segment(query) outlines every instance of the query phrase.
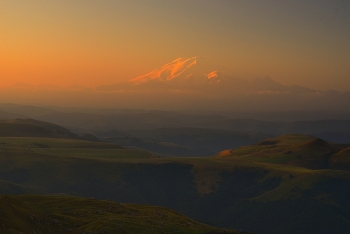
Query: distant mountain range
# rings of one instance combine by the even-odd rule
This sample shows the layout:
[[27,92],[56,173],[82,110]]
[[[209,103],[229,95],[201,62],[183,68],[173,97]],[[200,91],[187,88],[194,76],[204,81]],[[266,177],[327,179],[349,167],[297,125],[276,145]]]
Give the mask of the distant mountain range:
[[334,90],[324,91],[316,90],[300,86],[294,85],[289,86],[281,84],[273,80],[269,77],[259,78],[255,78],[250,80],[233,77],[228,76],[221,72],[216,70],[212,71],[205,71],[204,67],[200,65],[202,59],[198,57],[193,57],[191,58],[179,58],[165,65],[146,74],[133,78],[127,82],[97,87],[96,90],[101,90],[108,91],[121,89],[140,90],[144,89],[149,90],[191,90],[202,91],[220,94],[224,91],[226,94],[231,92],[240,93],[278,94],[285,93],[305,94],[309,93],[318,94],[322,93],[328,96],[335,96],[342,93]]
[[93,88],[88,88],[78,85],[72,85],[68,87],[63,87],[47,84],[37,86],[21,83],[5,88],[0,89],[0,99],[16,103],[29,103],[53,105],[87,106],[103,107],[108,106],[126,108],[168,109],[192,109],[237,110],[241,111],[258,110],[272,111],[281,110],[350,110],[350,92],[341,92],[334,90],[318,90],[296,85],[284,85],[279,83],[267,76],[263,78],[245,79],[230,76],[218,70],[208,70],[210,66],[205,64],[204,59],[197,57],[190,58],[179,58],[146,74],[133,78],[126,82],[117,82],[113,84],[103,85]]
[[78,135],[65,128],[58,125],[47,122],[41,121],[36,120],[27,118],[28,119],[14,119],[0,120],[0,137],[34,137],[55,138],[78,139],[89,141],[96,141],[94,142],[101,141],[97,137],[91,134],[85,134],[81,136]]
[[[27,136],[82,139],[92,141],[102,140],[114,143],[125,147],[142,148],[163,156],[208,156],[225,149],[234,148],[255,143],[265,138],[286,134],[307,134],[337,143],[350,143],[350,112],[309,111],[291,112],[253,112],[175,111],[133,109],[72,108],[49,106],[45,107],[8,104],[0,104],[0,136],[12,136],[23,137]],[[49,128],[48,123],[52,123]]]

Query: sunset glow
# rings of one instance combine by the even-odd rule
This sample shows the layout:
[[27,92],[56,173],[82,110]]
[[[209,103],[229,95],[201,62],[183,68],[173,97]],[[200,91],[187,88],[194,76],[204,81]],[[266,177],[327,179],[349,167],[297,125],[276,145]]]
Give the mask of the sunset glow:
[[[207,74],[209,79],[218,75],[214,71],[226,76],[246,80],[267,76],[284,85],[298,85],[313,89],[324,90],[332,89],[344,92],[350,91],[350,6],[347,1],[277,1],[229,1],[223,0],[163,1],[157,0],[111,1],[107,0],[99,1],[67,0],[50,2],[36,1],[15,1],[5,0],[0,3],[0,76],[1,80],[0,88],[6,88],[21,83],[37,86],[45,84],[60,86],[64,88],[73,85],[78,85],[93,89],[100,86],[111,85],[130,81],[135,84],[142,83],[155,78],[171,80],[179,76],[186,70],[187,77],[194,77],[187,69],[195,66],[194,56],[199,56],[203,65],[198,73]],[[176,58],[186,58],[181,64],[176,62]],[[174,65],[169,65],[169,61],[175,61]]]

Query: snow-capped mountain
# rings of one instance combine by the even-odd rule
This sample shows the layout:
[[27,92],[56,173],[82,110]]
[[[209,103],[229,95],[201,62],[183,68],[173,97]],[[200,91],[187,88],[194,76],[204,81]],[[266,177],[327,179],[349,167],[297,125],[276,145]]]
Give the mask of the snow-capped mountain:
[[154,93],[160,92],[175,93],[194,93],[212,98],[231,98],[238,95],[251,98],[259,97],[261,99],[266,97],[275,98],[283,96],[287,99],[316,99],[336,96],[337,95],[326,91],[316,90],[305,87],[294,85],[284,85],[274,80],[267,76],[262,78],[244,79],[225,75],[224,72],[209,69],[210,65],[205,63],[203,58],[199,57],[193,57],[189,58],[178,58],[173,61],[162,66],[144,75],[139,76],[132,79],[127,82],[97,87],[97,91],[116,91]]
[[132,79],[128,82],[135,84],[135,85],[153,81],[164,82],[168,82],[173,80],[177,78],[182,79],[186,79],[193,75],[193,73],[196,69],[195,68],[197,64],[197,57],[193,57],[187,59],[183,58],[179,58],[165,65],[160,68],[153,71],[144,75],[139,76]]
[[324,110],[349,110],[350,96],[349,92],[344,93],[333,90],[325,91],[294,85],[284,85],[268,77],[248,79],[243,79],[226,75],[223,71],[217,70],[201,57],[193,57],[189,58],[179,58],[146,74],[134,78],[126,82],[118,83],[90,88],[86,88],[78,86],[60,87],[45,85],[34,86],[25,84],[18,84],[12,87],[0,89],[0,96],[3,100],[28,101],[42,103],[42,98],[45,94],[45,104],[71,103],[76,96],[75,103],[86,103],[86,100],[97,105],[107,105],[111,104],[127,108],[183,108],[187,109],[194,107],[201,109],[260,110],[303,110],[307,109]]
[[147,86],[148,88],[155,87],[159,87],[159,85],[167,86],[174,89],[195,89],[203,86],[219,84],[221,81],[221,73],[217,71],[206,72],[204,67],[200,64],[202,59],[199,57],[194,57],[190,58],[178,58],[171,62],[149,73],[134,78],[129,81],[130,84],[134,86]]

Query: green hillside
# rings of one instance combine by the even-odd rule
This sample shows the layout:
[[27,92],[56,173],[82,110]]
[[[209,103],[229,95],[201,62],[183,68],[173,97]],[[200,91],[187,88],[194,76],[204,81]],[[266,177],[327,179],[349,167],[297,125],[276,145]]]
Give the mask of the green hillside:
[[36,120],[27,118],[28,119],[22,119],[16,118],[18,119],[12,119],[0,120],[0,137],[32,137],[53,138],[76,139],[78,139],[95,142],[100,142],[102,141],[92,134],[84,134],[80,136],[61,126],[47,122],[41,121]]
[[[253,145],[223,152],[211,158],[201,157],[189,157],[159,158],[145,151],[134,152],[124,149],[118,149],[114,144],[55,138],[0,138],[0,179],[12,186],[0,186],[0,193],[14,194],[27,193],[27,189],[48,193],[62,193],[85,197],[91,197],[125,203],[149,204],[172,208],[192,218],[219,226],[259,233],[350,233],[350,175],[349,168],[335,169],[318,163],[326,157],[330,163],[335,155],[347,158],[346,146],[340,146],[310,136],[298,135],[288,135],[262,141]],[[307,163],[298,157],[300,153]],[[314,161],[318,167],[310,167]]]
[[39,158],[39,160],[50,160],[50,156],[77,158],[113,159],[122,158],[128,159],[135,158],[153,158],[158,156],[145,150],[141,150],[125,149],[125,148],[115,144],[102,142],[92,142],[74,139],[39,138],[31,137],[0,137],[0,157],[10,158],[11,157],[27,160],[32,160],[35,158]]
[[330,168],[335,169],[346,170],[350,170],[350,147],[346,148],[347,149],[342,150],[335,154],[330,157]]
[[106,201],[100,201],[93,198],[82,198],[67,196],[48,196],[28,195],[16,196],[0,195],[0,232],[5,234],[10,233],[63,233],[71,234],[92,233],[165,233],[191,233],[195,234],[206,233],[239,233],[232,230],[216,228],[195,221],[177,212],[166,208],[133,204],[123,204]]
[[329,168],[329,161],[331,156],[342,150],[342,147],[311,136],[303,135],[298,135],[285,135],[278,137],[265,140],[250,146],[245,146],[235,149],[222,151],[213,157],[228,158],[237,157],[248,160],[260,162],[299,166],[314,169],[322,169]]
[[0,137],[39,137],[62,138],[71,138],[75,139],[79,138],[79,136],[69,131],[69,130],[58,125],[52,124],[47,122],[39,121],[31,119],[12,119],[8,120],[0,120]]

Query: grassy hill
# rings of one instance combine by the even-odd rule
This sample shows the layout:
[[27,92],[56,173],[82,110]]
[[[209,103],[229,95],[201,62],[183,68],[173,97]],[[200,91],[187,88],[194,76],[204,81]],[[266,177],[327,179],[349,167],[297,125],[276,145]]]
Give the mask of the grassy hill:
[[329,160],[330,166],[330,168],[334,169],[345,170],[350,170],[350,147],[348,147],[331,156]]
[[80,136],[61,126],[47,122],[30,119],[14,119],[0,120],[0,137],[32,137],[55,138],[61,138],[78,139],[97,142],[102,141],[95,136],[91,134],[85,134]]
[[216,228],[198,222],[168,208],[150,206],[133,204],[124,204],[106,201],[100,201],[93,198],[82,198],[67,196],[50,196],[28,195],[16,196],[0,195],[0,232],[5,234],[10,233],[60,233],[64,234],[98,233],[104,234],[113,233],[186,233],[200,234],[211,233],[239,233],[232,230]]
[[35,119],[12,119],[8,120],[0,120],[0,137],[38,137],[61,138],[68,138],[77,139],[80,137],[67,129],[57,125],[46,122],[34,120]]
[[126,158],[124,159],[139,158],[158,158],[158,156],[145,150],[128,149],[112,143],[100,142],[92,142],[75,139],[38,138],[34,137],[0,137],[0,157],[9,159],[10,157],[21,158],[24,160],[31,160],[35,158],[41,158],[44,160],[49,160],[53,157],[82,158],[99,159],[103,160],[112,159],[119,159]]
[[[346,161],[349,157],[347,146],[333,144],[314,137],[302,135],[288,135],[261,141],[256,144],[222,152],[214,157],[190,157],[158,158],[150,153],[143,151],[132,153],[125,149],[119,149],[113,144],[66,139],[50,138],[0,138],[0,179],[11,185],[0,187],[0,193],[17,193],[14,188],[30,189],[46,193],[63,193],[85,197],[92,197],[126,203],[148,204],[169,207],[195,219],[220,226],[260,233],[350,233],[350,172],[348,167],[336,168],[330,163],[326,168],[322,163],[326,158],[328,162],[335,162],[338,156]],[[318,166],[312,168],[313,163]]]
[[235,149],[222,151],[213,157],[225,158],[238,157],[249,160],[269,163],[293,165],[313,169],[322,169],[329,168],[330,160],[331,156],[342,150],[342,146],[327,142],[319,138],[305,135],[285,135],[278,137],[265,140],[250,146],[246,146]]

